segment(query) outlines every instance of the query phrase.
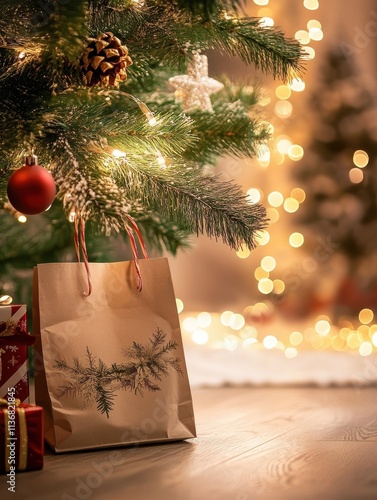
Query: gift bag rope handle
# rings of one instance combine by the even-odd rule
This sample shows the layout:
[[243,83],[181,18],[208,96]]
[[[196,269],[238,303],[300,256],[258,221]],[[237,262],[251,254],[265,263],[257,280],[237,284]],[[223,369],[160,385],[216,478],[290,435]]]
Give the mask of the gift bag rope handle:
[[[143,287],[142,278],[139,262],[139,253],[137,243],[138,240],[144,258],[147,260],[148,256],[144,241],[140,231],[134,219],[131,216],[127,215],[126,216],[130,224],[125,223],[125,229],[128,235],[130,241],[134,264],[138,280],[137,289],[140,293]],[[85,238],[85,220],[80,217],[76,216],[74,223],[74,242],[77,261],[81,263],[80,254],[80,247],[87,276],[88,292],[83,294],[86,296],[90,296],[92,291],[92,284]],[[134,230],[137,236],[137,240],[135,239]]]

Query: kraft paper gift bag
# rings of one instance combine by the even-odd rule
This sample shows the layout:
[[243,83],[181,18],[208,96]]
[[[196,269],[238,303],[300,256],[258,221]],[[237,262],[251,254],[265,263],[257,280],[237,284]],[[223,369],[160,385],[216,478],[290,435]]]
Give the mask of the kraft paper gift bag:
[[44,408],[46,417],[45,425],[47,442],[57,452],[183,439],[195,437],[195,427],[191,397],[173,288],[167,258],[139,260],[143,286],[141,293],[135,286],[134,262],[89,263],[92,288],[91,294],[85,296],[85,269],[82,263],[41,264],[34,269],[34,292],[33,297],[34,333],[40,335],[36,347],[35,370],[36,403]]

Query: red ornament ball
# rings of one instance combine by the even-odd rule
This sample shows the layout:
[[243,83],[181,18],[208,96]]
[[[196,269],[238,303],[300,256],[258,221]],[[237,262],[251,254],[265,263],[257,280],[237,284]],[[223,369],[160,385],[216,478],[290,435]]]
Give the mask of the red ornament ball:
[[15,209],[23,214],[30,215],[38,214],[46,210],[52,203],[56,194],[56,188],[54,180],[51,174],[44,168],[37,164],[37,157],[34,155],[25,157],[25,165],[14,172],[9,179],[7,186],[7,192],[8,198],[11,204]]

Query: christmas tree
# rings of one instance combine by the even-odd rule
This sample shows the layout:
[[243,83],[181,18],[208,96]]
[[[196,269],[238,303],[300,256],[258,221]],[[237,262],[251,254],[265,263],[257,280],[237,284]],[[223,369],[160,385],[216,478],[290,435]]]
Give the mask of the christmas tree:
[[318,88],[312,97],[310,118],[313,122],[312,139],[307,149],[308,153],[296,175],[308,186],[306,199],[301,212],[302,216],[301,220],[312,233],[327,244],[328,254],[324,249],[320,258],[324,272],[333,271],[336,262],[340,263],[342,278],[339,283],[333,299],[335,308],[334,312],[336,316],[343,314],[357,315],[363,307],[377,308],[377,289],[376,258],[375,254],[377,231],[376,215],[377,211],[377,177],[373,160],[377,153],[375,110],[375,100],[365,81],[361,80],[355,62],[346,54],[337,47],[327,53],[324,61]]
[[[242,17],[242,0],[139,1],[133,0],[0,0],[2,15],[0,21],[0,97],[2,104],[0,119],[0,230],[4,236],[0,252],[2,282],[0,291],[6,292],[6,277],[38,262],[65,259],[72,240],[72,222],[79,220],[89,225],[91,261],[110,250],[109,240],[99,236],[130,232],[135,220],[150,249],[175,251],[187,243],[188,234],[203,233],[222,240],[232,248],[255,247],[254,236],[266,224],[264,207],[249,203],[239,187],[231,182],[224,182],[212,171],[219,155],[253,156],[268,137],[268,127],[257,118],[259,93],[256,87],[251,93],[235,83],[209,78],[205,50],[215,49],[284,80],[291,80],[300,74],[302,53],[298,42],[285,38],[279,29],[264,26],[257,18]],[[28,197],[32,173],[41,191],[37,200]],[[26,215],[40,213],[31,218]]]

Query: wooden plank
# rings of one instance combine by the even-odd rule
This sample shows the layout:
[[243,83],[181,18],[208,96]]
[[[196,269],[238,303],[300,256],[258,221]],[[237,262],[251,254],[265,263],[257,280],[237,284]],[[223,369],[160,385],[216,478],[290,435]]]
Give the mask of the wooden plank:
[[[43,471],[17,474],[17,498],[30,500],[30,491],[40,500],[104,499],[155,500],[251,500],[255,498],[272,499],[343,499],[377,498],[377,448],[376,444],[377,388],[368,388],[358,391],[351,388],[337,389],[294,388],[226,388],[197,390],[193,393],[199,438],[184,442],[62,455],[47,454]],[[1,499],[5,488],[4,475],[0,484]]]

